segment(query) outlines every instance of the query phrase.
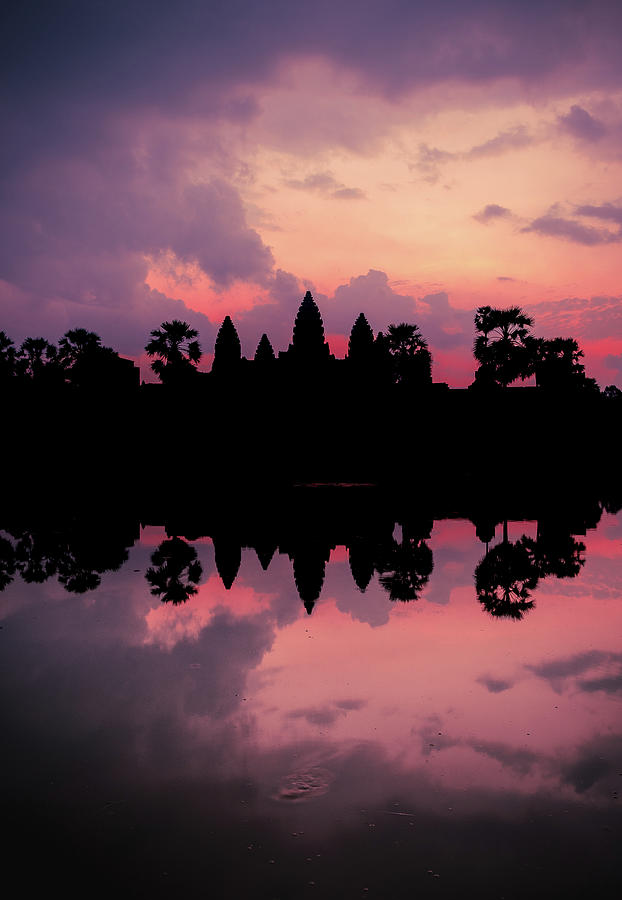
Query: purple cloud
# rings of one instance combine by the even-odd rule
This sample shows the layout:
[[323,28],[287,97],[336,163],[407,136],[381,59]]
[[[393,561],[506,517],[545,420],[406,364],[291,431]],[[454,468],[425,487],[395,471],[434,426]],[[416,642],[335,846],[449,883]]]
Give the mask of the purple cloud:
[[303,179],[287,179],[283,181],[286,186],[297,190],[315,192],[326,192],[334,190],[340,185],[330,171],[311,173]]
[[606,203],[601,205],[583,205],[576,208],[576,214],[583,216],[596,218],[607,221],[610,221],[622,226],[622,207],[614,205],[610,203]]
[[606,126],[595,118],[583,108],[577,105],[573,105],[568,114],[559,117],[558,120],[561,128],[575,137],[588,142],[594,142],[599,140],[606,134],[607,130]]
[[593,246],[618,242],[622,241],[622,232],[617,233],[584,225],[574,220],[548,214],[533,220],[528,226],[521,229],[522,233],[533,232],[547,236],[556,237],[587,246]]
[[366,194],[361,188],[351,188],[345,187],[337,189],[333,192],[332,196],[337,199],[348,200],[366,199]]
[[488,204],[478,213],[473,215],[473,219],[474,219],[482,224],[487,224],[491,221],[501,218],[507,218],[512,215],[511,210],[497,204]]
[[519,126],[514,129],[507,131],[501,132],[493,138],[473,147],[462,155],[467,159],[475,159],[492,156],[500,155],[517,149],[521,149],[534,143],[534,138],[529,134],[524,126]]
[[325,171],[310,174],[303,179],[287,179],[283,182],[285,186],[298,190],[326,194],[338,199],[364,199],[366,195],[361,189],[348,187],[337,181],[331,172]]
[[604,357],[604,366],[607,368],[613,369],[617,371],[619,377],[622,377],[622,354],[615,355],[610,354]]
[[435,183],[439,180],[441,166],[452,161],[470,161],[488,157],[499,156],[535,143],[535,139],[529,134],[524,126],[519,126],[513,129],[502,132],[482,143],[461,152],[450,152],[421,143],[418,148],[414,162],[410,164],[409,168],[421,173],[423,180],[429,183]]

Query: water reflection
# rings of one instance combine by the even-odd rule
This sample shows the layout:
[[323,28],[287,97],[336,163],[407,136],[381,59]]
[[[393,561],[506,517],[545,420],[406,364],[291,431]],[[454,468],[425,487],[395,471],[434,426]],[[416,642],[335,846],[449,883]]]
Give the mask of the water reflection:
[[175,605],[186,602],[189,597],[197,594],[197,585],[200,581],[202,574],[202,567],[197,558],[196,550],[187,543],[174,535],[173,538],[163,541],[151,557],[152,565],[145,574],[146,579],[152,588],[151,593],[159,597],[164,602],[170,602]]
[[[618,866],[622,669],[619,635],[622,624],[622,519],[601,500],[536,510],[527,521],[503,510],[454,508],[452,517],[379,497],[331,504],[316,495],[267,511],[253,503],[245,515],[213,510],[185,522],[177,515],[151,515],[136,541],[138,520],[129,515],[98,521],[92,516],[47,528],[5,518],[0,547],[5,584],[2,601],[3,678],[0,683],[4,732],[5,804],[12,826],[6,848],[7,870],[18,869],[24,893],[62,883],[67,895],[118,891],[125,896],[232,896],[245,898],[433,895],[494,897],[616,895],[621,887]],[[514,580],[537,608],[519,623],[482,613],[474,573],[495,553],[502,571],[484,583],[500,593]],[[77,571],[96,574],[100,585],[80,595],[66,590],[67,558]],[[395,603],[382,579],[388,576],[413,603]],[[502,556],[518,546],[521,560]]]
[[[196,595],[203,569],[188,541],[207,536],[213,543],[215,568],[226,590],[231,590],[239,573],[243,548],[253,548],[264,572],[268,570],[276,554],[284,554],[290,559],[296,591],[309,616],[321,596],[330,554],[340,544],[347,547],[351,577],[361,593],[365,593],[374,576],[392,601],[417,601],[429,585],[435,593],[442,588],[433,580],[434,556],[428,542],[433,528],[433,510],[413,512],[403,501],[396,505],[380,494],[368,493],[352,492],[350,502],[336,514],[320,491],[320,503],[305,496],[303,504],[263,511],[260,519],[249,509],[234,516],[228,506],[218,515],[202,518],[194,512],[191,519],[177,514],[166,518],[167,537],[154,552],[144,575],[154,595],[166,602],[181,604]],[[470,503],[463,515],[475,524],[477,538],[485,545],[485,554],[474,568],[473,576],[476,598],[489,615],[519,620],[534,607],[533,592],[544,578],[576,578],[585,563],[585,545],[574,537],[597,525],[603,511],[616,509],[616,498],[588,496],[573,504],[572,509],[547,505],[537,518],[536,536],[523,535],[509,542],[507,511]],[[90,516],[85,520],[41,520],[34,525],[5,520],[0,538],[0,591],[6,588],[18,573],[26,583],[41,583],[54,576],[69,592],[84,593],[99,587],[102,573],[117,570],[127,559],[127,551],[138,532],[138,519],[120,515],[113,520],[99,521]],[[492,546],[499,525],[502,539]]]

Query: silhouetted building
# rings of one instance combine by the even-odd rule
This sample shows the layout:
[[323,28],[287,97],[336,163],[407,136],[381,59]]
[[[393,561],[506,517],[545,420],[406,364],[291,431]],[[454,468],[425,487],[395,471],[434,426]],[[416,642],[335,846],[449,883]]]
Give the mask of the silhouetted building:
[[330,349],[325,340],[323,322],[320,312],[310,292],[307,291],[297,313],[294,325],[292,341],[288,349],[288,356],[295,361],[307,363],[320,362],[328,360],[330,356]]
[[229,315],[227,315],[223,321],[216,338],[213,363],[212,368],[212,373],[219,375],[225,375],[234,372],[238,369],[241,359],[241,346],[237,331]]
[[275,356],[273,348],[265,332],[261,337],[256,350],[254,358],[254,361],[261,366],[269,365],[275,361]]

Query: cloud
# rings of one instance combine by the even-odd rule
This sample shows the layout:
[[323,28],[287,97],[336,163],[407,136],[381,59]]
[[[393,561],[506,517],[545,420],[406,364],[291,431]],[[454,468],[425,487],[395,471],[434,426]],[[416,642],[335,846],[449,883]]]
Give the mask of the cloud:
[[[334,3],[324,0],[311,4],[275,4],[265,9],[251,2],[205,4],[184,0],[174,6],[161,2],[150,3],[148,17],[140,0],[113,0],[87,9],[78,2],[65,4],[64,14],[44,18],[32,14],[32,4],[12,7],[10,26],[13,46],[20,51],[4,55],[4,81],[15,108],[34,104],[44,113],[52,100],[51,122],[62,112],[65,119],[73,113],[61,99],[70,95],[74,105],[91,106],[99,113],[112,109],[156,108],[232,120],[247,120],[257,112],[247,85],[260,85],[274,78],[284,60],[302,56],[320,57],[350,73],[369,90],[391,98],[418,88],[457,81],[478,86],[509,78],[528,87],[567,92],[570,85],[601,86],[616,84],[620,71],[619,44],[611,36],[620,33],[621,15],[615,4],[595,1],[579,15],[570,15],[564,0],[553,0],[544,7],[481,0],[468,6],[453,0],[432,7],[403,0]],[[24,139],[34,123],[24,123]]]
[[596,218],[607,221],[610,221],[622,226],[622,207],[614,205],[610,203],[606,203],[601,205],[583,205],[576,208],[576,214],[578,215]]
[[497,281],[502,282],[510,282],[514,283],[518,280],[517,279],[512,277],[506,276],[497,276]]
[[218,289],[228,288],[238,280],[268,286],[274,281],[272,253],[248,222],[238,191],[222,177],[194,180],[187,179],[178,148],[160,149],[155,142],[138,165],[135,158],[135,133],[131,131],[113,149],[105,145],[92,156],[42,159],[35,168],[20,171],[0,188],[2,202],[0,214],[0,272],[4,280],[0,293],[4,325],[18,339],[33,331],[54,340],[68,328],[78,325],[98,330],[104,340],[130,356],[140,354],[150,331],[164,319],[181,318],[200,328],[203,341],[211,341],[213,328],[207,317],[192,311],[181,301],[149,289],[147,282],[150,267],[171,259],[183,267],[194,267]]
[[[507,218],[512,215],[511,210],[497,204],[488,204],[478,213],[473,215],[474,219],[482,224],[487,224],[491,221],[501,218]],[[511,280],[513,279],[500,278],[497,280]]]
[[604,359],[604,363],[605,367],[610,368],[616,370],[622,377],[622,354],[614,355],[609,353]]
[[478,145],[473,146],[467,151],[461,155],[463,159],[476,159],[501,155],[517,149],[521,149],[534,143],[534,137],[528,133],[527,129],[523,126],[517,126],[516,128],[506,131],[501,132],[494,137]]
[[334,190],[338,184],[331,172],[325,171],[310,174],[303,179],[288,179],[284,180],[285,186],[298,190],[316,192],[326,192]]
[[599,140],[606,134],[607,130],[606,126],[581,107],[577,105],[573,105],[568,114],[558,117],[558,121],[561,128],[575,137],[588,142],[595,142]]
[[534,220],[527,226],[521,229],[522,233],[534,232],[542,235],[556,237],[586,246],[594,246],[615,243],[622,241],[622,232],[613,232],[584,225],[574,220],[547,214]]
[[415,160],[409,167],[412,170],[418,170],[421,174],[424,181],[433,184],[439,180],[440,176],[440,166],[455,159],[459,155],[420,143]]
[[500,132],[495,136],[464,151],[449,152],[436,147],[431,147],[424,142],[419,145],[415,159],[408,167],[412,170],[419,171],[426,182],[433,184],[439,180],[442,166],[453,161],[469,161],[498,156],[526,147],[534,143],[536,139],[530,134],[524,126],[517,126],[516,128]]
[[366,197],[365,192],[358,188],[347,187],[336,180],[331,172],[325,171],[310,174],[303,179],[287,179],[283,181],[284,185],[293,189],[297,190],[331,195],[333,198],[346,200],[355,199],[363,199]]
[[525,309],[536,318],[536,329],[547,338],[560,334],[574,336],[584,340],[598,341],[622,334],[622,298],[617,296],[605,297],[594,296],[592,297],[571,297],[558,300],[525,305]]
[[335,199],[351,200],[366,199],[366,194],[362,189],[356,188],[349,188],[346,187],[335,190],[332,195]]

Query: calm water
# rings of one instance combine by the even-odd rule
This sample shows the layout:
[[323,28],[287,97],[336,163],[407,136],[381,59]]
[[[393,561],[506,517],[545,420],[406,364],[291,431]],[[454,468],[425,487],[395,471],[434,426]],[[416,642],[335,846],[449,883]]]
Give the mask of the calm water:
[[[20,896],[58,886],[67,895],[250,897],[255,898],[473,896],[500,898],[531,896],[619,896],[622,765],[622,516],[603,513],[598,526],[575,538],[563,561],[547,558],[544,577],[521,576],[518,616],[495,615],[477,598],[474,572],[487,549],[469,520],[441,519],[409,542],[416,572],[398,572],[405,533],[395,526],[392,562],[365,542],[355,547],[354,581],[346,545],[332,547],[322,583],[322,550],[297,557],[296,583],[288,554],[243,547],[237,576],[237,550],[214,541],[206,537],[172,547],[163,527],[151,524],[123,538],[107,564],[85,562],[84,549],[109,540],[98,528],[81,532],[82,564],[50,562],[53,551],[33,553],[33,539],[4,531],[5,585],[1,598],[4,818],[10,829],[3,869],[20,878]],[[506,543],[527,545],[537,557],[538,523],[509,521]],[[488,553],[503,544],[503,526],[498,523]],[[406,589],[417,597],[408,603],[390,599]],[[38,563],[40,584],[23,581],[31,577]]]

